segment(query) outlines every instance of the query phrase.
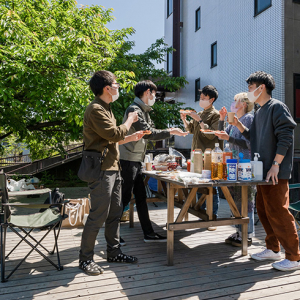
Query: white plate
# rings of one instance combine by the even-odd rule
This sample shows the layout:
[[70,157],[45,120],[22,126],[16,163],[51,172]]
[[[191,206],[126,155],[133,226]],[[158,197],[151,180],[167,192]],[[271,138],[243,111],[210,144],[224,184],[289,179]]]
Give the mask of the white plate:
[[206,132],[200,131],[204,134],[215,134],[215,131],[211,132]]

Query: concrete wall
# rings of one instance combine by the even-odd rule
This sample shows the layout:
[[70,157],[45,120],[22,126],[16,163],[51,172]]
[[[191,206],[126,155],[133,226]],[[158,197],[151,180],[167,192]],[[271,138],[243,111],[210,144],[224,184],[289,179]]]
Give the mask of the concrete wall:
[[[272,6],[254,18],[254,0],[195,0],[191,1],[182,1],[182,18],[183,26],[182,31],[181,68],[181,74],[185,76],[189,82],[186,88],[176,92],[176,100],[182,102],[199,111],[199,102],[195,102],[195,79],[201,78],[201,87],[210,84],[215,85],[219,92],[219,99],[215,102],[215,106],[218,110],[223,106],[229,107],[235,94],[247,90],[247,85],[245,81],[250,74],[259,70],[263,70],[273,75],[276,82],[276,88],[273,93],[273,97],[285,102],[284,67],[284,44],[283,40],[284,26],[284,0],[272,0]],[[216,67],[211,68],[211,44],[217,41],[218,49],[218,61]],[[201,6],[201,28],[195,33],[195,11]],[[171,33],[169,22],[170,17],[165,23],[165,31],[166,41],[170,41]],[[176,147],[186,148],[186,140],[176,139]]]
[[[291,0],[285,0],[285,20],[284,22],[285,26],[284,28],[285,40],[285,99],[286,103],[290,109],[293,116],[294,116],[294,93],[293,78],[293,74],[296,73],[300,74],[300,4],[295,3]],[[298,125],[295,131],[295,149],[300,149],[300,126]]]

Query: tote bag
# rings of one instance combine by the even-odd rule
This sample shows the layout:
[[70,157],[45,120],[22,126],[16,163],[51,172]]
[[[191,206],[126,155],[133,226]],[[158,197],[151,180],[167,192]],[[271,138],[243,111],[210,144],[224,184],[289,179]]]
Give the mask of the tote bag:
[[62,227],[83,227],[85,223],[89,213],[90,209],[90,202],[88,198],[82,198],[78,199],[65,199],[71,201],[65,205],[65,212],[68,216],[69,217],[62,221]]

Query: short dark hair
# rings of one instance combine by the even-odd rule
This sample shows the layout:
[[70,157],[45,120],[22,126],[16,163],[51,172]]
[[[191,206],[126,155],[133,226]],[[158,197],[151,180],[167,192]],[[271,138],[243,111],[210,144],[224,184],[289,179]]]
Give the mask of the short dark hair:
[[150,89],[151,94],[154,89],[155,93],[157,91],[157,87],[152,81],[148,80],[144,80],[137,83],[135,87],[135,96],[139,98],[141,98],[143,96],[144,92]]
[[103,88],[106,86],[111,86],[114,81],[116,78],[116,77],[112,72],[104,70],[102,70],[94,73],[94,74],[90,80],[89,83],[91,89],[95,96],[99,96],[103,94]]
[[273,89],[274,91],[275,87],[275,81],[273,77],[269,74],[263,71],[258,71],[254,73],[253,73],[248,77],[246,81],[248,85],[255,84],[258,86],[262,84],[264,84],[266,87],[266,91],[270,96]]
[[200,89],[200,94],[204,94],[205,96],[209,96],[209,98],[214,98],[215,100],[213,101],[216,101],[218,97],[218,93],[217,89],[213,86],[212,85],[208,85],[204,87],[203,87],[201,91]]

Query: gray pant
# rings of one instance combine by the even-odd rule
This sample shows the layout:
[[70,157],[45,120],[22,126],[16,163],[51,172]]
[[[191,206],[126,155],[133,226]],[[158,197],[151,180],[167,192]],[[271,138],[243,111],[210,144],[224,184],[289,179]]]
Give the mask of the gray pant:
[[122,253],[119,242],[120,234],[120,220],[122,213],[121,190],[121,176],[119,171],[101,171],[99,180],[89,184],[91,200],[91,207],[89,215],[82,234],[81,247],[79,257],[80,261],[85,261],[93,259],[95,242],[99,231],[105,221],[105,237],[107,244],[107,257],[114,257],[121,253]]

